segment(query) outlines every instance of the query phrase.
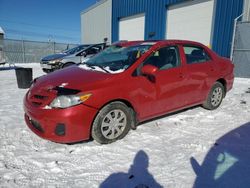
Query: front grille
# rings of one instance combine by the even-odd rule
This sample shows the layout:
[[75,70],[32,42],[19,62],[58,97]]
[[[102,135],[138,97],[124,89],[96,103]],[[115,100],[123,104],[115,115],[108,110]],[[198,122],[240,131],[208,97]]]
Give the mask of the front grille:
[[34,98],[42,100],[45,100],[49,97],[46,96],[38,95],[34,95]]
[[43,133],[44,131],[39,123],[31,119],[30,118],[30,122],[33,127],[37,130]]
[[40,102],[32,102],[33,105],[37,107],[41,106],[43,104]]
[[52,99],[52,95],[50,98],[50,95],[48,92],[49,91],[40,91],[33,93],[31,90],[28,95],[28,98],[27,99],[31,105],[32,104],[35,108],[36,107],[46,106],[50,101],[50,99],[51,97]]

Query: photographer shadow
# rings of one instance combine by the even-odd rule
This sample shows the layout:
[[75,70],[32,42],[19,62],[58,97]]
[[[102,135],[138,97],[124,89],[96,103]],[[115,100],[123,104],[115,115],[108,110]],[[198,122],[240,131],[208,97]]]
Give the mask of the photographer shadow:
[[250,122],[249,122],[231,131],[217,140],[213,147],[209,151],[204,160],[202,165],[199,165],[197,161],[192,157],[190,160],[193,169],[197,176],[197,177],[193,186],[195,188],[202,188],[211,187],[216,188],[222,187],[233,188],[237,187],[246,188],[250,187]]
[[152,175],[148,172],[149,160],[148,155],[142,150],[140,150],[136,155],[132,164],[128,172],[129,173],[120,172],[112,174],[100,185],[100,188],[108,188],[112,187],[127,188],[159,188],[164,187],[159,184],[156,181]]

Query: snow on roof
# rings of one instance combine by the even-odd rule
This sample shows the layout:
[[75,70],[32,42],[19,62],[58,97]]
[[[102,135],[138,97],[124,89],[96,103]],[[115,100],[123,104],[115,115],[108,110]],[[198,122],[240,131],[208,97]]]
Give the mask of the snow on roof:
[[0,34],[4,34],[4,29],[3,31],[2,27],[0,27]]

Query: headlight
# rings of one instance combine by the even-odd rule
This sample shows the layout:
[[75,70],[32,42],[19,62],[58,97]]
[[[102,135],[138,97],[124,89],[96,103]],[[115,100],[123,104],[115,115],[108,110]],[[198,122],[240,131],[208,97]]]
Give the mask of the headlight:
[[57,97],[53,100],[49,106],[52,108],[66,108],[80,104],[87,100],[88,100],[91,95],[92,94],[87,94],[79,96],[77,95],[62,95]]
[[48,65],[49,64],[55,64],[59,63],[62,59],[57,59],[55,60],[49,61]]

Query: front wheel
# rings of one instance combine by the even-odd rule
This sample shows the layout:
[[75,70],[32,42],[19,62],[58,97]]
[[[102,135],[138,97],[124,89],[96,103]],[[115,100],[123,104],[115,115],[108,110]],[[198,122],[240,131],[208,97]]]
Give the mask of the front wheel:
[[97,115],[94,121],[92,128],[92,133],[91,133],[94,140],[101,144],[106,144],[111,143],[117,140],[124,138],[130,130],[132,121],[132,116],[130,108],[128,106],[121,102],[112,102],[101,109]]
[[44,71],[42,72],[48,73],[46,74],[53,72],[53,69],[44,69],[45,68],[41,69]]
[[206,100],[203,104],[202,106],[207,109],[212,110],[213,110],[219,107],[225,95],[225,89],[223,85],[220,82],[216,82],[212,87]]
[[74,63],[67,63],[63,65],[62,68],[65,68],[76,64]]

